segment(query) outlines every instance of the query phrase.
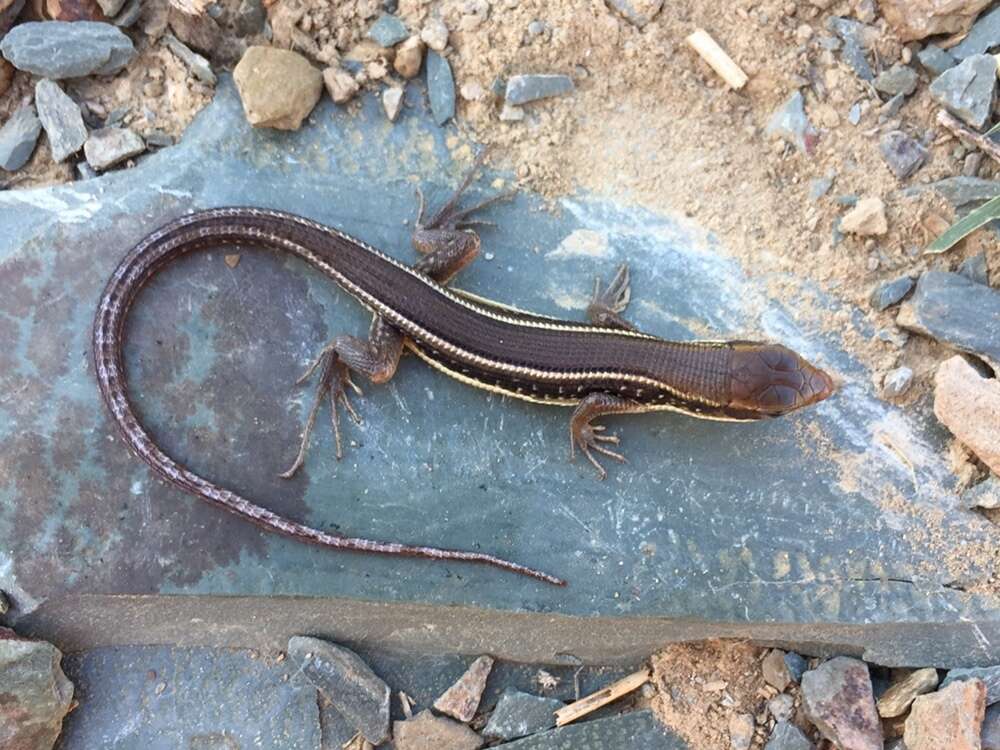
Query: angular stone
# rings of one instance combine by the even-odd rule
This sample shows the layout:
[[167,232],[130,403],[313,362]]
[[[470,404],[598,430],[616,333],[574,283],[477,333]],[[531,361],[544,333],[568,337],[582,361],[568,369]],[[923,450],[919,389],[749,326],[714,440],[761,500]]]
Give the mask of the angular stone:
[[894,130],[885,134],[880,140],[880,151],[888,167],[898,179],[906,179],[917,171],[925,162],[928,154],[927,149],[915,139],[899,130]]
[[[991,705],[1000,702],[1000,665],[978,668],[958,668],[950,670],[941,684],[942,689],[957,681],[974,680],[979,680],[983,682],[986,688],[986,704]],[[1000,450],[1000,443],[996,443],[998,450]],[[982,418],[989,419],[985,413]]]
[[937,670],[933,668],[926,668],[916,670],[903,679],[893,684],[878,700],[877,708],[881,717],[893,717],[900,716],[908,710],[911,704],[916,697],[934,690],[938,684]]
[[840,224],[840,230],[845,233],[861,236],[877,236],[885,234],[888,230],[883,201],[877,197],[867,197],[858,201],[853,208],[842,217]]
[[431,15],[424,23],[420,36],[421,40],[426,44],[428,48],[437,52],[441,52],[446,49],[449,35],[448,28],[441,19]]
[[125,0],[97,0],[97,2],[105,16],[111,18],[118,14],[125,3]]
[[325,86],[332,100],[339,104],[345,103],[354,97],[359,89],[359,84],[351,74],[339,67],[329,67],[324,70],[323,79]]
[[766,656],[761,665],[764,681],[782,693],[792,680],[788,667],[785,661],[786,653],[779,649],[772,649]]
[[944,72],[931,83],[930,90],[931,96],[960,119],[975,128],[982,128],[988,119],[994,103],[997,77],[997,61],[992,55],[978,54],[967,58],[960,64]]
[[814,750],[814,745],[796,726],[786,721],[779,721],[774,728],[764,750]]
[[139,19],[142,13],[142,0],[128,0],[123,9],[117,16],[112,19],[112,23],[117,26],[123,28],[131,28]]
[[888,371],[883,380],[883,389],[882,393],[885,398],[898,398],[905,394],[909,389],[913,380],[914,374],[912,369],[906,366],[902,366]]
[[454,116],[456,103],[455,98],[455,84],[450,64],[446,59],[435,51],[427,54],[426,73],[429,100],[433,119],[438,126],[443,125]]
[[883,283],[876,287],[871,296],[871,306],[878,311],[883,311],[905,298],[915,286],[915,278],[905,275]]
[[382,14],[368,30],[367,37],[371,39],[384,48],[390,48],[408,38],[409,32],[401,19],[391,14]]
[[0,0],[0,40],[11,27],[25,5],[26,0]]
[[617,12],[630,23],[641,29],[652,20],[660,11],[664,0],[606,0],[607,4]]
[[575,723],[500,745],[506,750],[575,750],[606,749],[693,750],[679,738],[662,727],[648,710],[639,710],[613,717]]
[[994,704],[986,709],[985,716],[981,729],[981,741],[982,745],[981,750],[1000,750],[1000,705]]
[[493,665],[493,660],[490,656],[484,655],[477,658],[457,681],[434,702],[433,707],[440,712],[444,713],[466,723],[472,720],[480,701],[489,675]]
[[730,750],[749,750],[753,740],[755,725],[753,716],[749,714],[731,714],[728,720],[728,730],[730,742]]
[[897,63],[877,76],[872,83],[875,89],[890,96],[901,94],[908,96],[916,90],[918,79],[916,71],[910,66]]
[[[937,417],[952,433],[996,474],[1000,474],[1000,381],[994,378],[984,378],[960,356],[956,355],[939,365],[935,378],[934,412]],[[980,676],[992,687],[990,704],[1000,699],[1000,666],[983,670],[953,671],[963,675],[962,680]],[[946,683],[958,679],[950,673]]]
[[388,87],[382,93],[382,102],[385,113],[390,122],[395,122],[402,108],[404,89],[400,87]]
[[990,0],[888,0],[881,0],[878,8],[900,40],[905,42],[924,38],[932,35],[961,33],[968,29],[979,12],[990,4]]
[[204,12],[190,14],[182,11],[175,4],[169,3],[168,23],[177,39],[187,47],[199,53],[209,55],[214,54],[219,48],[223,33],[217,22],[208,13]]
[[483,744],[483,739],[465,725],[443,717],[434,716],[429,710],[424,710],[409,720],[393,722],[393,740],[396,750],[478,750]]
[[927,185],[910,188],[904,191],[904,195],[912,195],[917,194],[926,188],[930,188],[941,195],[958,209],[976,203],[980,203],[1000,195],[1000,181],[968,176],[955,176],[936,181]]
[[36,145],[41,129],[41,124],[32,105],[24,105],[17,110],[0,129],[0,169],[8,171],[15,171],[21,168],[30,158]]
[[345,718],[349,724],[361,732],[365,739],[375,745],[379,745],[389,737],[389,686],[377,676],[359,656],[349,649],[313,637],[295,636],[288,642],[288,656],[300,665],[303,674]]
[[11,630],[0,626],[0,743],[0,747],[16,750],[47,750],[54,746],[61,730],[63,718],[70,709],[73,695],[73,685],[66,677],[60,665],[62,653],[51,644],[44,641],[24,639]]
[[302,56],[292,51],[252,45],[246,52],[232,73],[240,94],[247,120],[254,126],[288,130],[297,130],[316,104],[322,91],[323,75]]
[[933,44],[929,44],[917,53],[917,58],[921,66],[933,77],[939,76],[947,70],[955,66],[958,62],[951,53]]
[[850,66],[861,80],[870,81],[874,79],[874,75],[865,53],[865,48],[869,46],[867,37],[869,28],[854,20],[836,17],[830,17],[827,22],[827,27],[841,38],[843,45],[841,54],[844,62]]
[[781,693],[768,701],[768,711],[775,720],[779,722],[792,720],[795,711],[794,698],[790,695],[786,693]]
[[393,66],[397,73],[407,79],[412,79],[419,73],[423,60],[424,44],[418,36],[410,36],[396,51]]
[[993,509],[1000,508],[1000,477],[992,476],[966,490],[961,497],[964,506],[968,508],[976,508]]
[[171,34],[164,34],[162,38],[164,43],[171,52],[178,57],[185,66],[190,70],[196,79],[213,86],[217,83],[217,78],[206,58],[190,49],[182,42]]
[[97,171],[103,171],[145,151],[146,147],[145,143],[139,135],[130,129],[111,127],[92,131],[84,146],[85,157],[89,165]]
[[51,154],[54,161],[61,162],[79,150],[87,139],[87,130],[84,124],[80,108],[56,83],[44,78],[35,85],[35,100],[39,119],[48,137]]
[[833,184],[833,179],[828,177],[810,179],[809,188],[809,199],[813,201],[817,201],[827,193]]
[[499,739],[508,741],[549,729],[555,726],[555,717],[554,712],[564,706],[563,701],[532,695],[508,688],[501,696],[488,722],[482,731],[483,736],[489,739]]
[[576,89],[570,76],[555,74],[530,74],[528,75],[516,75],[509,78],[506,85],[505,96],[505,101],[512,105],[520,105],[547,98],[568,95]]
[[964,260],[960,265],[957,272],[961,275],[977,283],[989,286],[989,274],[985,252],[981,252]]
[[980,732],[985,713],[986,687],[980,680],[975,679],[943,686],[935,693],[918,696],[913,702],[910,713],[906,721],[903,739],[907,750],[981,750]]
[[955,273],[936,271],[926,271],[920,276],[914,295],[901,306],[896,322],[902,327],[933,338],[966,352],[974,353],[987,359],[996,367],[1000,366],[1000,292]]
[[882,728],[875,704],[867,665],[859,660],[847,657],[836,657],[805,673],[802,679],[802,691],[803,705],[806,715],[827,739],[847,750],[882,750]]
[[22,23],[14,27],[0,42],[0,53],[17,68],[43,77],[57,80],[92,75],[112,75],[126,66],[136,55],[131,39],[112,24],[87,21],[66,22],[60,21]]
[[[963,39],[950,50],[951,54],[959,60],[963,60],[971,56],[984,53],[1000,44],[1000,8],[995,8],[979,16]],[[982,0],[966,0],[966,4],[973,7],[979,7],[984,5]]]
[[804,106],[804,99],[800,91],[795,91],[771,116],[765,131],[768,135],[777,135],[795,146],[800,152],[808,154],[813,152],[817,136],[816,131],[806,117]]

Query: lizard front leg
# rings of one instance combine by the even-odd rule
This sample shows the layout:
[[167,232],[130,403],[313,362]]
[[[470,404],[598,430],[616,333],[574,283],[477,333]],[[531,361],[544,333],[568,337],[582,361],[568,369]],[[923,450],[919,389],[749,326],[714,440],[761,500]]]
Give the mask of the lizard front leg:
[[600,277],[595,278],[594,291],[586,312],[588,320],[593,324],[605,327],[636,331],[636,327],[621,317],[629,303],[631,294],[629,268],[624,262],[619,268],[609,284],[602,290]]

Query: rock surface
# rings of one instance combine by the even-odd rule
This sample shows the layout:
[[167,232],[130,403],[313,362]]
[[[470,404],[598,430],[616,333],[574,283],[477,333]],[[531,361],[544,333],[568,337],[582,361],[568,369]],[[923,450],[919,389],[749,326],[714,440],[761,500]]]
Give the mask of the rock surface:
[[433,715],[429,710],[424,710],[409,720],[393,722],[393,739],[396,750],[478,750],[483,744],[482,738],[466,726],[450,719]]
[[753,740],[755,725],[753,716],[749,714],[733,714],[729,717],[728,724],[728,728],[731,750],[749,750]]
[[893,369],[886,373],[883,379],[883,396],[887,398],[898,398],[905,394],[909,389],[912,383],[914,376],[913,370],[906,366],[902,366]]
[[359,85],[352,75],[339,67],[329,67],[323,71],[323,80],[326,88],[331,98],[335,103],[342,104],[352,99],[359,89]]
[[612,717],[580,722],[544,732],[503,745],[504,750],[578,750],[622,748],[637,748],[661,750],[690,750],[687,744],[673,734],[667,733],[648,710],[641,710]]
[[981,252],[964,260],[960,265],[958,269],[959,274],[977,283],[989,286],[989,274],[985,252]]
[[70,709],[74,688],[59,666],[62,655],[58,649],[46,642],[21,638],[11,630],[0,626],[0,746],[7,750],[48,750],[53,747],[61,730],[63,718]]
[[880,140],[880,151],[888,167],[898,179],[906,179],[916,172],[926,161],[928,153],[926,148],[918,141],[899,130],[894,130],[884,134]]
[[127,65],[136,55],[131,39],[112,24],[85,21],[68,22],[58,21],[21,23],[5,35],[0,43],[0,53],[17,68],[39,76],[55,80],[93,75],[112,75]]
[[774,728],[764,750],[814,750],[814,745],[795,725],[785,721],[779,721]]
[[982,746],[981,750],[1000,750],[1000,704],[987,707],[981,730],[981,740]]
[[779,649],[772,649],[765,657],[762,663],[762,672],[765,682],[782,693],[793,680],[785,659],[787,653]]
[[79,106],[53,81],[43,79],[35,85],[35,100],[39,119],[48,137],[51,154],[54,161],[61,162],[80,150],[87,138],[87,132]]
[[975,128],[981,128],[986,124],[994,103],[997,78],[997,61],[992,55],[982,54],[969,57],[958,65],[944,72],[933,81],[930,87],[931,96],[960,119]]
[[253,46],[248,49],[232,73],[240,94],[247,120],[254,126],[288,130],[297,130],[316,104],[322,91],[323,78],[321,73],[302,56],[292,51],[267,47]]
[[871,306],[878,311],[883,311],[903,300],[915,286],[915,278],[905,275],[880,284],[876,287],[871,296]]
[[30,158],[35,148],[41,129],[41,124],[36,114],[34,107],[30,105],[25,105],[16,110],[0,130],[0,169],[8,171],[15,171],[21,168]]
[[918,82],[918,77],[916,71],[908,65],[897,64],[877,75],[873,81],[875,89],[890,96],[901,94],[907,96],[915,92]]
[[1000,477],[991,476],[962,493],[962,500],[965,507],[991,509],[1000,508]]
[[406,39],[409,33],[404,23],[396,16],[389,14],[382,14],[369,29],[367,36],[384,48],[392,47]]
[[957,64],[958,61],[947,51],[933,44],[928,44],[917,53],[917,58],[921,66],[926,70],[928,74],[935,78]]
[[840,224],[840,232],[862,236],[879,236],[885,234],[888,230],[884,203],[879,197],[865,197],[858,201],[856,205],[842,217]]
[[907,750],[981,750],[980,732],[985,712],[986,687],[980,680],[969,680],[946,686],[934,693],[917,697],[913,702],[910,713],[906,721],[903,739]]
[[288,642],[288,657],[300,666],[303,674],[337,709],[352,726],[362,733],[366,740],[377,746],[389,737],[389,687],[353,651],[317,638],[295,636]]
[[805,714],[827,739],[845,750],[883,750],[882,727],[875,703],[868,668],[864,662],[849,657],[836,657],[805,673],[802,679],[802,697]]
[[424,52],[424,44],[418,36],[412,36],[398,47],[393,63],[393,67],[404,79],[411,79],[417,76],[422,65]]
[[483,736],[490,739],[512,740],[555,727],[555,717],[554,712],[565,705],[562,701],[529,694],[508,688],[502,695],[482,732]]
[[97,171],[102,171],[140,154],[146,149],[145,143],[141,137],[129,128],[103,128],[91,132],[84,146],[84,151],[87,162]]
[[877,707],[880,717],[894,717],[899,716],[906,712],[910,705],[916,697],[934,690],[938,684],[937,670],[932,668],[917,669],[905,678],[893,684],[878,700]]
[[[959,60],[963,60],[970,56],[984,53],[1000,44],[1000,8],[995,8],[979,16],[965,37],[949,51]],[[981,0],[973,0],[969,4],[978,5]]]
[[942,689],[955,682],[967,680],[979,680],[983,682],[986,688],[986,704],[990,705],[1000,702],[1000,665],[982,668],[959,668],[950,670],[941,684]]
[[462,722],[468,722],[472,720],[477,709],[494,661],[490,656],[483,655],[477,658],[451,687],[435,701],[433,705],[436,710],[449,715]]
[[901,41],[911,41],[939,34],[951,34],[963,32],[968,29],[979,12],[990,4],[990,0],[881,0],[879,7],[880,11]]
[[454,79],[449,62],[434,50],[427,55],[426,72],[429,100],[433,119],[438,126],[443,125],[455,115],[455,86]]
[[547,98],[567,95],[573,92],[575,87],[571,78],[565,75],[551,74],[512,75],[507,82],[504,99],[507,103],[517,106]]
[[[1000,380],[984,378],[960,356],[955,356],[939,365],[935,378],[934,413],[950,431],[996,474],[1000,474]],[[1000,666],[997,670],[1000,679]]]
[[983,357],[993,364],[994,368],[1000,367],[1000,292],[974,282],[959,274],[937,271],[926,271],[919,278],[914,295],[901,306],[897,321],[900,326],[933,338],[961,350]]

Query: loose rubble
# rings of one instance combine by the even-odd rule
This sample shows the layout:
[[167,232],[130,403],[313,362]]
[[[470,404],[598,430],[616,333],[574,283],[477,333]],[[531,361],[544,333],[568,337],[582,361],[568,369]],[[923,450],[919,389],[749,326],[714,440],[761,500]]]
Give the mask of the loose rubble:
[[52,157],[55,162],[61,162],[81,149],[87,138],[87,130],[84,124],[80,108],[56,83],[44,78],[35,86],[35,100],[40,122],[47,135]]
[[0,682],[3,698],[0,702],[0,746],[14,750],[46,750],[54,746],[61,729],[64,717],[71,708],[74,688],[63,672],[60,663],[62,656],[60,651],[47,642],[22,638],[11,630],[0,626]]
[[915,698],[936,688],[938,684],[937,670],[930,668],[914,670],[910,675],[892,685],[878,700],[877,707],[880,717],[894,717],[902,715],[908,709]]
[[497,739],[509,741],[555,727],[554,711],[564,706],[561,701],[537,696],[510,689],[502,694],[482,733],[487,739]]
[[84,151],[87,162],[93,169],[99,172],[107,169],[142,153],[146,147],[145,143],[141,137],[133,131],[127,128],[103,128],[91,132],[84,146]]
[[979,750],[981,746],[980,730],[984,718],[986,689],[980,680],[971,680],[944,686],[936,693],[919,696],[915,699],[909,716],[906,721],[903,739],[907,750]]
[[992,476],[966,490],[961,496],[964,505],[969,508],[995,509],[1000,508],[1000,477]]
[[[1000,380],[984,378],[960,356],[955,356],[940,365],[935,376],[934,413],[942,423],[966,446],[995,473],[1000,474]],[[993,678],[997,683],[996,699],[1000,700],[1000,667]],[[949,675],[945,684],[958,678]]]
[[814,750],[814,746],[798,727],[786,721],[781,721],[776,724],[766,745],[764,750]]
[[882,727],[876,708],[867,665],[863,662],[847,657],[836,657],[805,673],[802,679],[803,707],[810,720],[829,741],[851,750],[881,750],[883,745]]
[[478,750],[483,744],[483,739],[477,734],[465,725],[444,717],[434,716],[428,709],[410,719],[394,722],[393,727],[394,744],[397,750],[442,750],[446,748],[457,750]]
[[427,55],[426,67],[428,92],[433,119],[439,125],[443,125],[455,116],[455,84],[451,68],[447,60],[434,50]]
[[0,130],[0,170],[15,171],[21,168],[30,158],[35,148],[41,129],[41,124],[32,105],[24,105],[16,111]]
[[817,135],[815,130],[806,117],[804,106],[804,98],[801,92],[796,90],[772,116],[766,128],[766,134],[779,136],[793,145],[802,153],[810,153],[814,148]]
[[131,39],[112,24],[83,21],[71,23],[52,21],[23,23],[16,26],[0,40],[0,52],[15,68],[54,80],[92,75],[113,75],[126,66],[136,55]]
[[859,200],[855,206],[844,215],[840,223],[840,231],[850,234],[855,234],[859,236],[878,236],[886,234],[888,227],[883,200],[877,197],[868,197]]
[[517,106],[547,98],[562,96],[572,93],[575,88],[572,79],[564,75],[534,74],[532,75],[519,75],[513,76],[508,80],[504,97],[506,103]]
[[254,126],[296,131],[319,100],[323,84],[323,75],[303,57],[295,52],[267,47],[256,46],[248,49],[232,73],[248,120]]
[[435,709],[466,723],[472,719],[478,706],[493,664],[493,658],[484,655],[477,658],[455,684],[451,687],[433,703]]
[[898,130],[887,132],[880,140],[880,149],[887,165],[896,177],[903,180],[914,174],[926,161],[928,154],[927,149],[915,139]]
[[950,670],[941,684],[942,689],[955,682],[970,680],[980,680],[985,686],[987,691],[985,700],[988,706],[1000,702],[1000,665],[991,667],[975,668],[959,668]]
[[983,128],[994,106],[997,78],[997,61],[992,55],[972,55],[956,66],[947,70],[932,82],[930,89],[931,96],[949,110],[954,115],[974,128]]

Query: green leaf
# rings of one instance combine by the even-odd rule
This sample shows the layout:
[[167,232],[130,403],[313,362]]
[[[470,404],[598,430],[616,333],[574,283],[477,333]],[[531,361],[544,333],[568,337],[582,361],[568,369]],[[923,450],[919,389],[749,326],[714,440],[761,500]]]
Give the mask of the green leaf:
[[997,133],[1000,132],[1000,122],[999,122],[993,126],[985,133],[984,132],[984,137],[988,138]]
[[1000,196],[997,196],[971,212],[966,216],[953,224],[927,247],[925,254],[939,254],[948,250],[975,230],[995,219],[1000,218]]

